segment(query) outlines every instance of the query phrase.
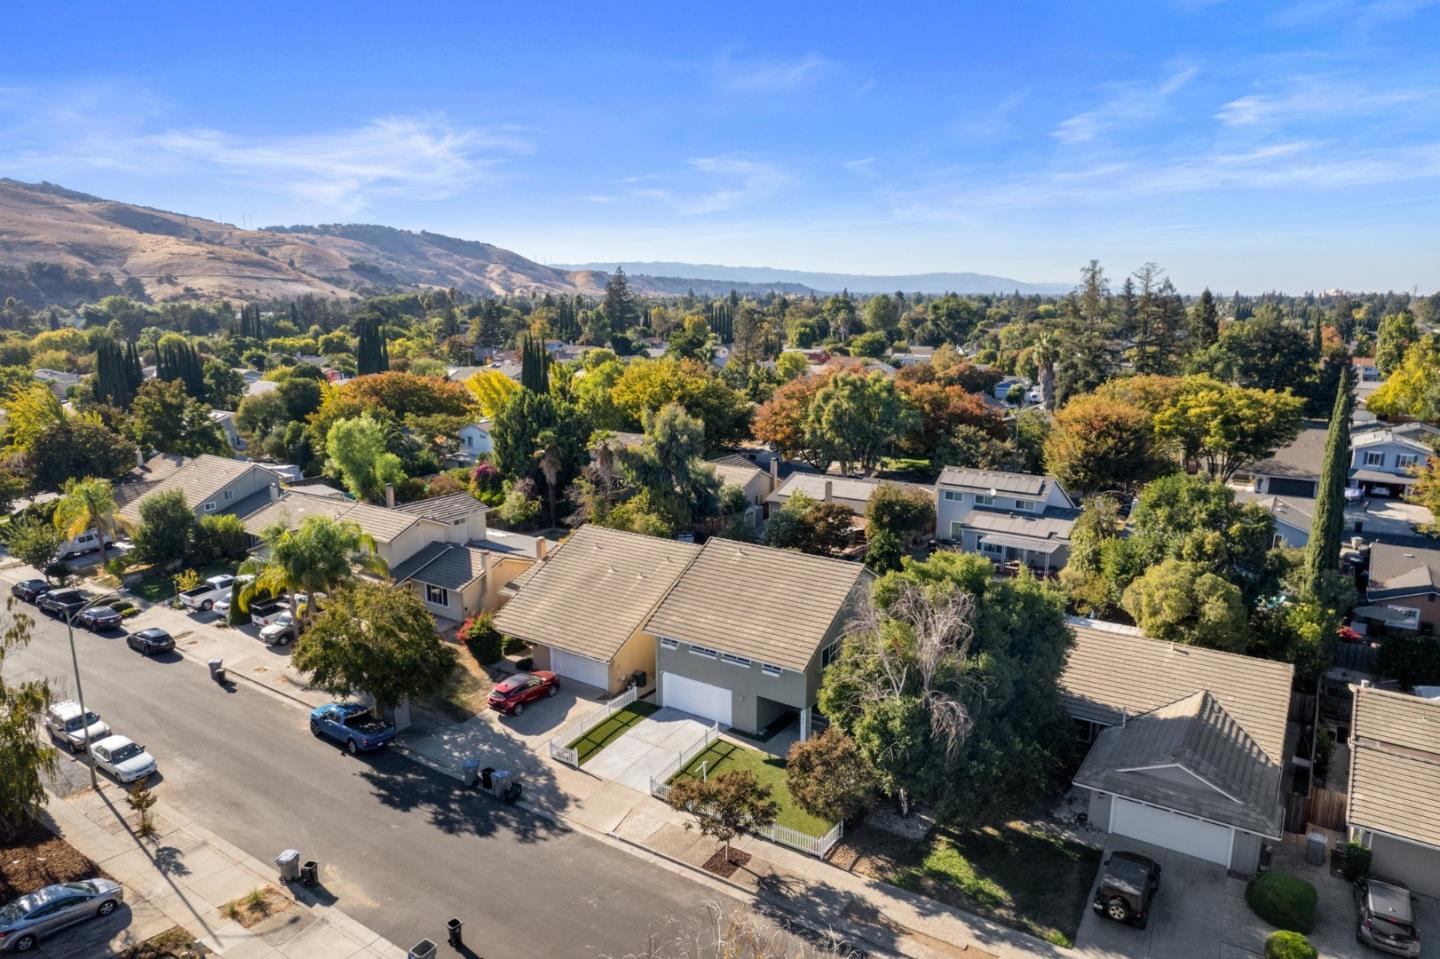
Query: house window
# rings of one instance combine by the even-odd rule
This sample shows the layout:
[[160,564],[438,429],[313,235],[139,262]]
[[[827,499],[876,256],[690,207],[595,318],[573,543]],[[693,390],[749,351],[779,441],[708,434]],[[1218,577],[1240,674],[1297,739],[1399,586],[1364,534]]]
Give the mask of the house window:
[[1033,511],[1039,504],[1033,501],[1016,499],[1014,502],[1014,508],[1018,511]]
[[840,648],[840,643],[836,642],[826,647],[822,650],[821,658],[822,668],[829,666],[839,658]]
[[668,650],[674,650],[678,649],[678,643],[676,640],[662,637],[660,640],[661,647]]
[[965,494],[960,491],[946,489],[942,491],[942,496],[946,501],[957,502],[963,502]]
[[230,501],[233,495],[232,491],[228,489],[223,491],[223,499],[226,501]]
[[1003,556],[1004,552],[1004,547],[994,543],[983,543],[979,543],[981,552],[989,554]]
[[213,501],[209,501],[204,504],[203,509],[204,512],[212,512],[216,509],[216,505]]
[[994,501],[994,497],[987,494],[976,494],[975,499],[976,505],[987,506],[993,505]]
[[1419,461],[1419,454],[1397,454],[1396,461],[1396,468],[1403,469],[1416,465]]
[[962,539],[964,527],[962,523],[957,521],[952,521],[951,526],[951,534],[950,539],[958,541]]
[[426,584],[426,601],[431,604],[442,606],[448,606],[448,590],[434,585]]
[[1370,452],[1368,451],[1364,453],[1364,466],[1370,466],[1383,467],[1385,460],[1385,455],[1383,451],[1379,452]]
[[748,668],[753,664],[750,659],[732,654],[726,653],[721,658],[726,662],[733,665]]
[[718,651],[707,647],[700,646],[695,644],[691,644],[689,651],[693,654],[712,659],[718,658]]
[[775,677],[779,677],[783,672],[783,668],[774,664],[766,663],[762,663],[762,673],[768,676]]

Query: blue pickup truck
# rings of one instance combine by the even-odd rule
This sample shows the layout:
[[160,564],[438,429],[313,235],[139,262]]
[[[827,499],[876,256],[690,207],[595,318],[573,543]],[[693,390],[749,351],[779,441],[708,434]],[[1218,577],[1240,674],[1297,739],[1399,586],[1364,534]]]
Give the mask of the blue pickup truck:
[[394,739],[396,732],[395,725],[376,718],[370,708],[359,702],[325,704],[312,710],[309,723],[311,731],[314,735],[326,737],[343,745],[350,754],[377,749]]

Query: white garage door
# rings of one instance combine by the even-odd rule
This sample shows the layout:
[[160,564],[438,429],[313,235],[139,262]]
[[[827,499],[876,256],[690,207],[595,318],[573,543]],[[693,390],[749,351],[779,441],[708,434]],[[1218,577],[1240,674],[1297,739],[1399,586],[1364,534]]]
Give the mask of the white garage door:
[[696,681],[669,672],[661,673],[662,705],[713,720],[727,726],[731,724],[732,693],[729,689]]
[[1112,813],[1111,831],[1228,867],[1231,848],[1231,829],[1197,819],[1116,797]]
[[608,664],[586,657],[552,648],[551,653],[551,671],[562,677],[573,679],[609,691],[609,673]]

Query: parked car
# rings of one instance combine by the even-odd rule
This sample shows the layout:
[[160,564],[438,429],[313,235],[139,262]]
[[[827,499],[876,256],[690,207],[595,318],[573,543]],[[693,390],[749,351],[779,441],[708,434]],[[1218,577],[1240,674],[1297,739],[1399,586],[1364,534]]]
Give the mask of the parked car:
[[127,646],[145,655],[150,655],[174,650],[175,642],[172,636],[163,629],[155,628],[149,628],[130,634],[127,638]]
[[36,603],[38,609],[48,615],[64,619],[68,619],[94,599],[93,595],[84,590],[76,588],[67,588],[48,591],[40,596]]
[[121,735],[111,735],[97,742],[92,742],[90,751],[96,766],[108,772],[124,785],[153,774],[157,767],[154,757],[146,751],[144,747]]
[[[59,547],[57,554],[60,559],[66,560],[89,553],[99,551],[102,547],[102,539],[95,530],[90,529],[65,542]],[[104,546],[109,546],[112,541],[108,538],[104,540]]]
[[93,631],[106,631],[120,628],[122,620],[122,614],[113,607],[106,605],[97,605],[82,610],[75,618],[76,624]]
[[260,630],[260,638],[268,645],[286,645],[299,636],[300,622],[286,609],[275,617]]
[[289,613],[289,607],[288,600],[283,597],[254,601],[249,604],[250,618],[252,624],[263,627],[270,625],[281,615]]
[[1400,956],[1412,957],[1421,955],[1421,944],[1414,922],[1415,897],[1403,883],[1373,879],[1362,879],[1355,883],[1353,889],[1358,911],[1356,933],[1357,941],[1383,952]]
[[560,689],[560,678],[550,671],[537,671],[532,673],[518,673],[499,683],[488,697],[488,705],[499,712],[517,716],[523,714],[526,704],[541,698],[556,695]]
[[15,583],[11,589],[12,595],[26,602],[35,603],[40,596],[52,589],[51,584],[43,579],[28,579]]
[[248,574],[241,574],[236,577],[236,581],[232,586],[232,590],[214,601],[212,609],[221,619],[228,619],[231,603],[231,597],[234,591],[234,586],[243,586],[254,580],[254,575]]
[[1092,905],[1095,912],[1116,921],[1144,928],[1148,922],[1151,906],[1159,889],[1161,866],[1148,857],[1134,853],[1117,851],[1110,854],[1104,859],[1103,870]]
[[43,938],[91,918],[103,918],[113,913],[124,898],[120,884],[108,879],[97,878],[87,880],[49,885],[0,908],[0,952],[28,952]]
[[395,726],[375,717],[372,710],[362,703],[349,702],[325,704],[312,710],[309,723],[313,734],[331,739],[344,745],[347,751],[352,754],[379,748],[395,738],[396,731]]
[[82,717],[81,708],[77,702],[67,700],[50,704],[46,711],[44,721],[47,731],[72,753],[80,753],[86,748],[87,730],[90,743],[97,742],[111,735],[110,727],[93,711],[86,711]]
[[198,586],[180,593],[179,598],[181,605],[192,611],[210,611],[218,600],[229,597],[232,585],[235,581],[235,576],[228,574],[221,574],[207,579]]

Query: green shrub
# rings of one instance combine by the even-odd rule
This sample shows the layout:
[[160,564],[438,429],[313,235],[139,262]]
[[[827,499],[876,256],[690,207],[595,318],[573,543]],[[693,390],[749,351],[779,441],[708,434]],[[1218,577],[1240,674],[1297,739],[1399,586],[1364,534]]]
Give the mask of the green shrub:
[[533,657],[527,656],[518,660],[516,664],[518,671],[527,672],[534,668],[534,662]]
[[1318,895],[1313,885],[1288,873],[1272,871],[1259,876],[1247,886],[1246,895],[1247,903],[1258,916],[1277,928],[1307,934],[1312,930]]
[[508,634],[504,634],[503,651],[507,655],[524,651],[528,644],[522,639]]
[[1345,879],[1351,883],[1368,876],[1371,864],[1372,851],[1359,842],[1350,841],[1343,848],[1343,859],[1342,872]]
[[1305,936],[1295,932],[1281,930],[1273,933],[1266,939],[1264,955],[1265,959],[1318,959],[1318,952]]
[[493,616],[487,613],[479,616],[471,617],[458,629],[458,636],[481,665],[490,665],[502,658],[503,637],[493,624]]

